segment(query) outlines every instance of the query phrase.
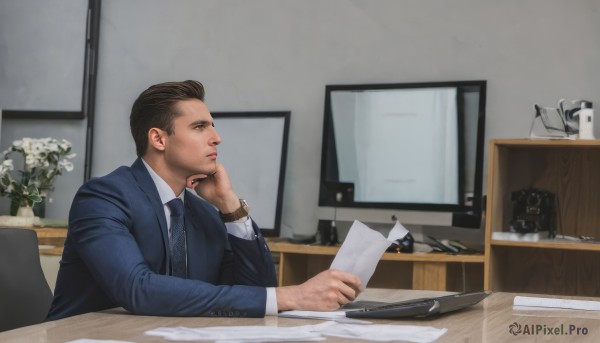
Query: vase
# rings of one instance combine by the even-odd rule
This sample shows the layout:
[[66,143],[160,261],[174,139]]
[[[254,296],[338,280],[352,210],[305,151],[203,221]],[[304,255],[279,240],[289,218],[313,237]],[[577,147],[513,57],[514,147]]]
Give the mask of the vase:
[[40,226],[41,224],[40,218],[35,216],[32,207],[25,205],[17,208],[14,215],[9,216],[5,215],[0,216],[0,226],[13,227],[27,227]]
[[[42,198],[41,202],[34,203],[34,204],[31,208],[32,208],[34,215],[40,218],[45,218],[45,208],[46,198]],[[21,206],[21,202],[17,199],[13,199],[11,200],[10,209],[10,214],[11,216],[15,216],[19,215],[17,213],[20,208],[25,206]]]
[[34,212],[32,207],[26,206],[22,206],[20,207],[19,207],[16,213],[16,216],[21,217],[31,217],[31,218],[35,217]]

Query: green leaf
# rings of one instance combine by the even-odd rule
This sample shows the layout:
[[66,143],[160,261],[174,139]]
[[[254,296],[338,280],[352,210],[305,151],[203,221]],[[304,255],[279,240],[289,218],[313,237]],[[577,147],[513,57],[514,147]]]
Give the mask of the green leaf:
[[33,185],[29,185],[27,189],[29,194],[27,197],[30,206],[33,206],[34,203],[40,202],[42,201],[42,197],[41,197],[37,188]]

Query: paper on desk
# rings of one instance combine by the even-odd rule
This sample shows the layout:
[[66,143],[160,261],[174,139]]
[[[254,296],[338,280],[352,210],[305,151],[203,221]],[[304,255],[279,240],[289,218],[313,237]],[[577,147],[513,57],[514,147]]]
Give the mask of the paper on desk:
[[440,338],[448,330],[445,328],[440,329],[428,326],[401,325],[385,324],[361,325],[335,323],[337,324],[326,327],[322,332],[323,335],[355,339],[360,339],[372,341],[392,341],[413,342],[424,343],[433,342]]
[[129,341],[113,340],[106,340],[94,339],[82,338],[80,339],[73,340],[64,342],[67,343],[136,343],[134,342]]
[[146,335],[162,337],[167,340],[186,341],[194,341],[199,340],[221,342],[262,342],[285,341],[317,341],[324,340],[321,334],[312,329],[313,325],[304,325],[306,326],[288,327],[250,326],[228,326],[197,328],[175,327],[162,327],[144,332]]
[[288,311],[282,311],[278,313],[278,317],[297,318],[312,319],[333,320],[340,323],[370,324],[373,322],[364,320],[349,318],[345,315],[346,310],[330,311],[311,311],[293,310]]
[[516,307],[522,306],[523,307],[536,307],[549,308],[572,309],[577,310],[600,311],[600,302],[598,301],[572,300],[568,299],[550,298],[532,297],[520,296],[515,296],[513,304]]
[[438,329],[433,327],[423,326],[380,324],[369,325],[353,324],[343,324],[330,321],[319,324],[289,327],[249,326],[231,326],[196,328],[188,328],[182,327],[172,328],[164,327],[146,331],[145,335],[158,336],[168,340],[190,341],[197,340],[204,340],[220,342],[261,342],[284,341],[313,341],[324,340],[328,336],[376,341],[401,341],[424,343],[435,341],[445,333],[447,329]]
[[375,270],[378,262],[386,250],[393,242],[402,238],[408,234],[408,230],[397,221],[395,225],[390,232],[387,238],[380,233],[371,229],[361,222],[355,220],[352,225],[341,247],[335,257],[331,265],[330,269],[336,269],[355,274],[360,278],[362,284],[366,287]]

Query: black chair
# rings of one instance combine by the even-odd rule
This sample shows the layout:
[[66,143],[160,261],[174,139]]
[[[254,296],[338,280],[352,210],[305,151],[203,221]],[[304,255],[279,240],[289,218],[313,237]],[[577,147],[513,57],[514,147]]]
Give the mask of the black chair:
[[40,262],[37,235],[33,230],[12,228],[0,228],[0,332],[43,322],[47,315],[52,299],[52,292],[44,276]]

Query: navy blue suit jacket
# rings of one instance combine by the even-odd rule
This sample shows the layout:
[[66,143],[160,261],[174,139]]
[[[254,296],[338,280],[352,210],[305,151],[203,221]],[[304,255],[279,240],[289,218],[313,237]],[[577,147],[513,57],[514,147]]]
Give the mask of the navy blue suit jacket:
[[188,271],[188,279],[167,276],[169,261],[169,242],[164,208],[155,185],[142,160],[138,159],[131,167],[121,167],[108,175],[90,180],[79,189],[73,201],[69,216],[69,226],[55,289],[55,293],[48,320],[116,307],[123,307],[134,314],[170,316],[241,316],[260,317],[265,315],[266,287],[276,286],[274,266],[269,250],[257,226],[252,224],[258,239],[246,240],[229,235],[217,211],[207,202],[186,190],[185,197],[185,213]]

